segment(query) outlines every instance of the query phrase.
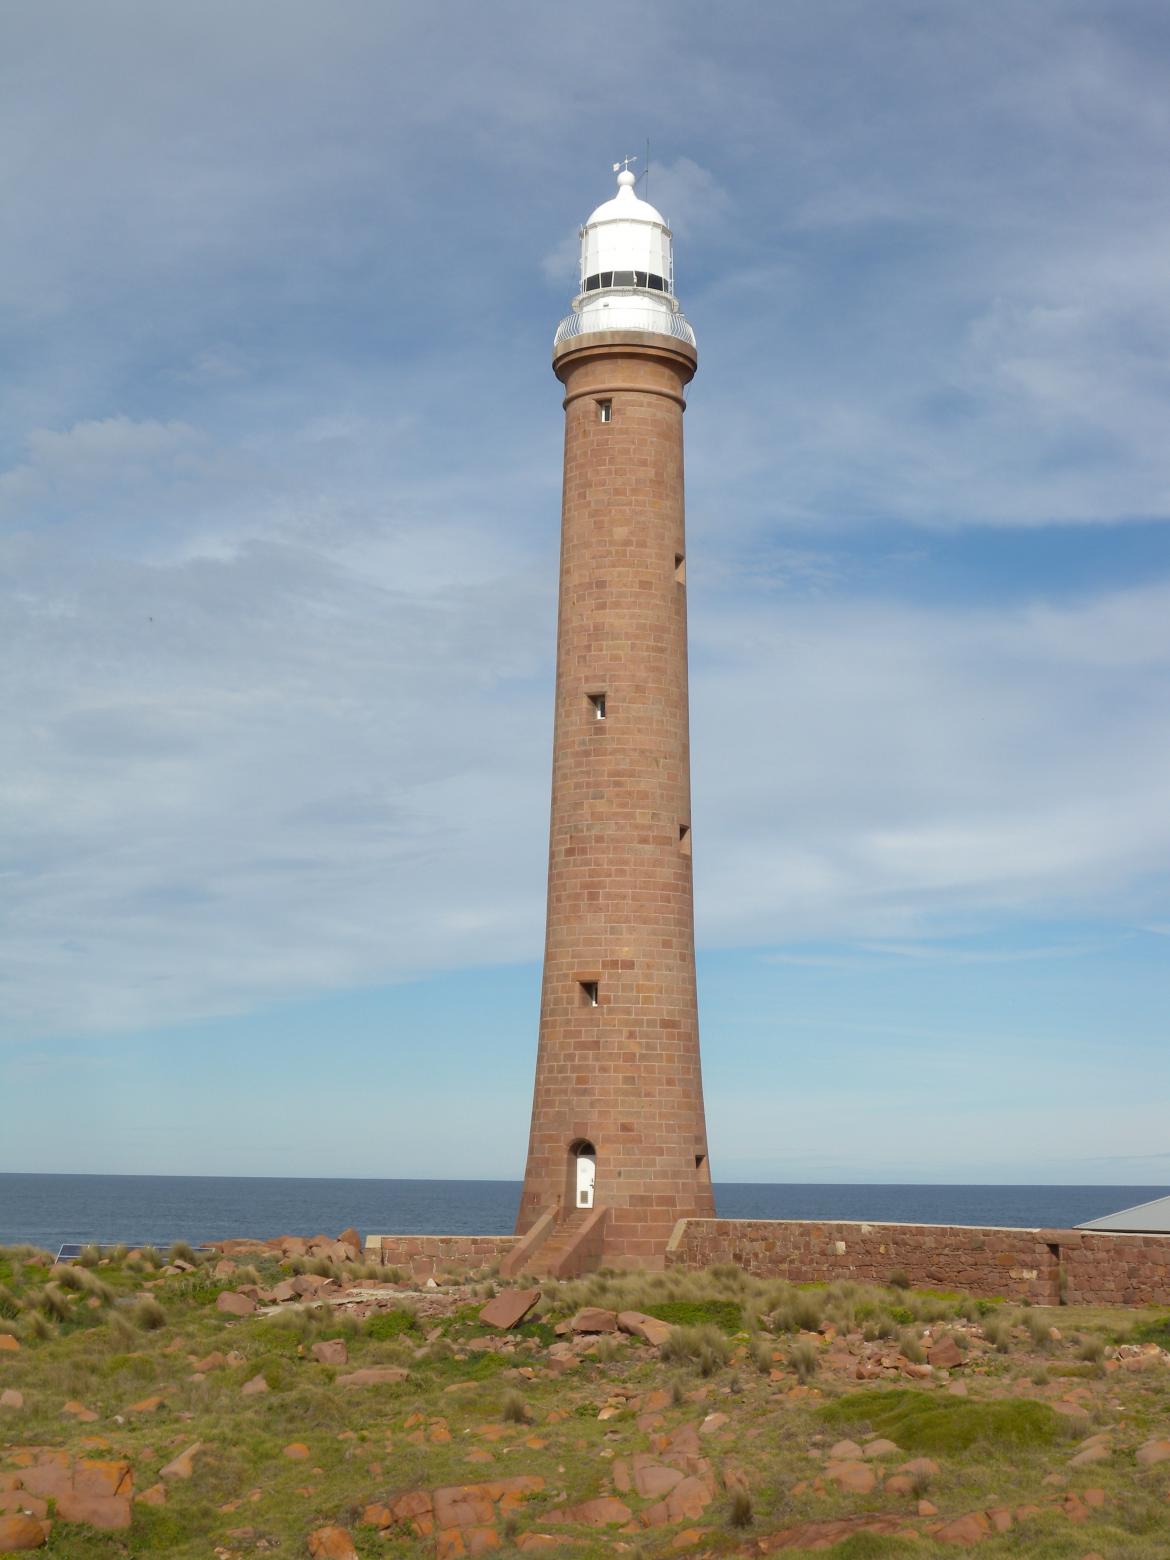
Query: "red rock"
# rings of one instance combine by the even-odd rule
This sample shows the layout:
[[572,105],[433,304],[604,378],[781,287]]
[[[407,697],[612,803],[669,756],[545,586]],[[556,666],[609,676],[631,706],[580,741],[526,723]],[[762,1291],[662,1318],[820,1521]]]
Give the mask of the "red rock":
[[617,1313],[597,1307],[583,1307],[570,1319],[571,1331],[576,1334],[594,1334],[618,1331]]
[[865,1459],[878,1458],[899,1453],[901,1449],[890,1439],[878,1438],[867,1443],[862,1451]]
[[552,1535],[530,1532],[520,1534],[515,1541],[516,1547],[521,1550],[532,1550],[556,1547],[563,1543],[563,1539]]
[[245,1294],[229,1291],[223,1291],[218,1296],[216,1302],[216,1309],[222,1313],[241,1317],[253,1314],[257,1308],[255,1300]]
[[240,1389],[242,1395],[254,1395],[263,1394],[269,1391],[268,1383],[262,1373],[258,1374],[247,1381]]
[[710,1434],[720,1429],[729,1422],[729,1416],[721,1412],[713,1412],[708,1414],[699,1427],[699,1434]]
[[1135,1455],[1138,1464],[1144,1466],[1150,1466],[1170,1459],[1170,1439],[1153,1439],[1140,1446]]
[[1096,1508],[1104,1506],[1106,1499],[1106,1491],[1101,1488],[1090,1488],[1082,1491],[1082,1498],[1087,1507]]
[[309,1447],[303,1443],[290,1443],[283,1448],[283,1455],[290,1460],[297,1461],[307,1461],[311,1455]]
[[47,1528],[38,1520],[21,1512],[0,1517],[0,1552],[23,1552],[42,1547],[47,1540]]
[[863,1455],[861,1447],[855,1442],[851,1440],[842,1440],[834,1445],[828,1452],[828,1458],[832,1461],[856,1461],[861,1459]]
[[455,1560],[466,1553],[461,1531],[457,1529],[439,1530],[436,1536],[436,1560]]
[[12,1335],[7,1333],[0,1332],[0,1353],[10,1352],[11,1353],[19,1352],[21,1346],[19,1340]]
[[962,1547],[970,1547],[981,1541],[988,1533],[990,1525],[986,1516],[982,1513],[973,1513],[950,1520],[934,1530],[933,1536],[938,1540]]
[[343,1388],[351,1388],[399,1383],[407,1379],[408,1371],[400,1367],[384,1366],[364,1368],[344,1376],[336,1377],[335,1386]]
[[360,1560],[348,1530],[335,1526],[321,1527],[310,1533],[308,1539],[309,1554],[315,1560]]
[[299,1292],[293,1280],[284,1280],[277,1283],[270,1292],[270,1299],[276,1303],[285,1303],[297,1299]]
[[95,1422],[98,1418],[97,1414],[79,1402],[72,1400],[63,1405],[62,1413],[69,1415],[81,1423],[88,1423]]
[[541,1297],[540,1288],[521,1289],[504,1289],[484,1306],[479,1313],[480,1322],[501,1330],[507,1330],[519,1324],[538,1302]]
[[24,1404],[23,1394],[18,1389],[8,1388],[0,1392],[0,1407],[16,1409],[21,1409]]
[[939,1474],[939,1464],[933,1459],[926,1457],[919,1457],[900,1465],[897,1470],[897,1474],[918,1475],[931,1478]]
[[843,1491],[855,1494],[868,1494],[875,1488],[876,1476],[873,1468],[864,1462],[851,1462],[831,1463],[825,1469],[825,1478],[835,1484]]
[[572,1523],[597,1527],[630,1522],[633,1513],[625,1503],[613,1497],[599,1497],[568,1508],[563,1508],[547,1513],[544,1520],[553,1523]]
[[194,1363],[194,1368],[197,1372],[206,1373],[216,1369],[224,1367],[227,1363],[225,1356],[217,1351]]
[[493,1525],[484,1525],[465,1528],[462,1534],[467,1554],[474,1556],[499,1547],[500,1542],[497,1530]]
[[947,1334],[932,1345],[927,1354],[928,1363],[935,1369],[952,1369],[964,1364],[965,1357],[951,1336]]
[[125,1412],[129,1414],[147,1414],[155,1412],[162,1406],[163,1398],[159,1395],[153,1395],[129,1406]]
[[315,1342],[311,1348],[311,1355],[316,1362],[328,1365],[345,1365],[348,1361],[347,1345],[344,1339],[332,1339]]
[[360,1233],[354,1228],[350,1227],[343,1231],[338,1237],[337,1243],[348,1248],[349,1251],[354,1259],[360,1259],[362,1251],[362,1243]]
[[435,1521],[440,1529],[445,1529],[487,1525],[494,1520],[493,1500],[487,1485],[467,1485],[437,1488],[434,1492],[433,1503]]
[[156,1507],[165,1505],[167,1497],[165,1486],[159,1482],[138,1494],[135,1498],[135,1503]]
[[1010,1509],[1003,1507],[988,1509],[986,1514],[992,1526],[996,1532],[1003,1532],[1010,1531],[1013,1525],[1013,1519]]
[[907,1495],[914,1493],[916,1482],[911,1476],[896,1474],[886,1479],[882,1488],[889,1494]]
[[636,1458],[633,1479],[635,1489],[641,1498],[655,1500],[663,1498],[682,1482],[685,1476],[680,1470],[652,1462],[643,1463],[640,1467]]
[[928,1517],[938,1515],[938,1507],[928,1499],[920,1498],[917,1504],[917,1514],[921,1517]]
[[[655,1347],[661,1347],[673,1330],[670,1324],[636,1311],[623,1311],[617,1315],[617,1324],[620,1331],[640,1338]],[[655,1412],[658,1408],[668,1406],[670,1400],[668,1394],[666,1403],[652,1406],[648,1399],[658,1397],[658,1393],[651,1393],[643,1406],[644,1412]]]
[[190,1479],[194,1471],[194,1458],[205,1449],[203,1442],[195,1442],[160,1469],[160,1478],[165,1481],[176,1479]]
[[701,1515],[713,1498],[713,1489],[707,1481],[697,1476],[686,1477],[668,1496],[666,1502],[670,1522],[676,1522],[686,1519],[695,1519]]

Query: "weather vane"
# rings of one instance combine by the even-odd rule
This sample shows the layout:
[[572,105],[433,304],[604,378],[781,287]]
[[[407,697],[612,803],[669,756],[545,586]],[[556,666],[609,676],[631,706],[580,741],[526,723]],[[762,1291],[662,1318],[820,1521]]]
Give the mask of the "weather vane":
[[629,164],[637,160],[636,156],[634,157],[627,157],[613,164],[613,172],[616,173],[629,170]]

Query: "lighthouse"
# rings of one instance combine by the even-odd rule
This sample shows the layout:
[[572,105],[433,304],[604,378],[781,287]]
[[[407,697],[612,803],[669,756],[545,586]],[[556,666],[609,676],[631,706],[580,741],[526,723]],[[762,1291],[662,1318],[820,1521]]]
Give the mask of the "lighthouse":
[[547,918],[536,1073],[528,1155],[518,1223],[525,1269],[566,1277],[598,1265],[660,1267],[676,1220],[714,1215],[702,1092],[694,952],[687,656],[687,569],[684,524],[683,427],[686,389],[697,368],[696,340],[675,296],[672,233],[658,210],[637,196],[635,175],[624,167],[614,196],[596,209],[581,230],[579,291],[555,335],[552,369],[564,388],[565,436]]

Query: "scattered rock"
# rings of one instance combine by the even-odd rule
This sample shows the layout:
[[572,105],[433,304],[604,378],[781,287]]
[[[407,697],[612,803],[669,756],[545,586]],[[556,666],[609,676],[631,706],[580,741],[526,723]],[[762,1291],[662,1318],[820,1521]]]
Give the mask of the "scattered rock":
[[0,1516],[0,1552],[25,1552],[42,1547],[47,1541],[47,1526],[37,1519],[22,1513]]
[[11,1353],[19,1352],[21,1346],[19,1340],[9,1333],[0,1333],[0,1353],[10,1352]]
[[135,1496],[135,1503],[156,1507],[166,1505],[167,1495],[165,1487],[162,1483],[157,1483]]
[[318,1528],[309,1534],[308,1541],[309,1554],[315,1560],[359,1560],[351,1535],[346,1529],[334,1526]]
[[498,1329],[506,1330],[516,1326],[525,1318],[541,1298],[541,1291],[538,1287],[520,1290],[514,1289],[503,1290],[484,1306],[479,1313],[480,1322]]
[[843,1491],[856,1494],[869,1494],[877,1483],[874,1469],[865,1462],[848,1461],[829,1464],[825,1472],[825,1478],[837,1485]]
[[596,1334],[618,1331],[617,1313],[597,1307],[584,1307],[571,1318],[570,1325],[572,1332],[578,1334]]
[[624,1524],[632,1520],[632,1510],[623,1502],[613,1497],[599,1497],[568,1508],[563,1508],[547,1513],[544,1520],[553,1523],[571,1523],[595,1527]]
[[851,1440],[842,1440],[834,1445],[829,1451],[828,1456],[831,1461],[853,1461],[860,1460],[864,1455],[861,1446]]
[[1149,1466],[1170,1460],[1170,1439],[1152,1439],[1139,1447],[1135,1455],[1139,1465]]
[[22,1392],[13,1388],[7,1388],[0,1392],[0,1407],[16,1409],[21,1409],[24,1405],[24,1400]]
[[956,1544],[961,1547],[970,1547],[981,1541],[987,1534],[990,1528],[988,1518],[982,1513],[971,1513],[953,1519],[934,1529],[933,1536],[943,1542]]
[[291,1443],[283,1448],[283,1455],[291,1461],[307,1461],[311,1455],[309,1447],[304,1443]]
[[249,1379],[241,1388],[241,1395],[257,1395],[266,1393],[270,1390],[268,1384],[262,1373]]
[[315,1342],[311,1348],[312,1358],[319,1363],[329,1365],[345,1365],[348,1361],[347,1345],[344,1339],[332,1339]]
[[1096,1442],[1082,1448],[1070,1460],[1069,1467],[1079,1467],[1107,1460],[1111,1457],[1112,1453],[1109,1446],[1101,1442]]
[[868,1459],[878,1458],[897,1454],[902,1450],[891,1440],[880,1437],[864,1445],[863,1456]]
[[407,1379],[408,1373],[404,1368],[391,1366],[367,1367],[336,1378],[335,1385],[342,1388],[351,1388],[399,1383]]
[[241,1293],[230,1291],[223,1291],[218,1296],[216,1302],[216,1308],[219,1312],[241,1317],[253,1314],[257,1308],[256,1301],[249,1296]]
[[951,1369],[963,1365],[965,1358],[953,1338],[948,1333],[932,1345],[927,1354],[928,1363],[935,1369]]
[[63,1405],[62,1413],[71,1416],[80,1423],[92,1423],[98,1419],[98,1414],[76,1400],[70,1400]]
[[[632,1336],[638,1337],[655,1347],[661,1347],[669,1337],[673,1329],[670,1324],[636,1311],[623,1311],[616,1316],[619,1330]],[[655,1411],[647,1401],[643,1409],[648,1412]]]
[[194,1458],[206,1450],[203,1442],[195,1442],[160,1469],[160,1478],[165,1481],[176,1479],[190,1479],[194,1473]]

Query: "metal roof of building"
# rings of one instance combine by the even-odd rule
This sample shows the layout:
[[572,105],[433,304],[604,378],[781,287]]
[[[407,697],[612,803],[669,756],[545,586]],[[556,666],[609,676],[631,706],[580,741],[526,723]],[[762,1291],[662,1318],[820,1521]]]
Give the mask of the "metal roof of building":
[[1170,1234],[1170,1195],[1079,1224],[1078,1229],[1111,1232]]

